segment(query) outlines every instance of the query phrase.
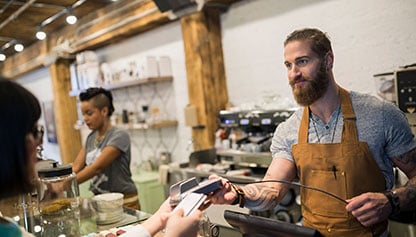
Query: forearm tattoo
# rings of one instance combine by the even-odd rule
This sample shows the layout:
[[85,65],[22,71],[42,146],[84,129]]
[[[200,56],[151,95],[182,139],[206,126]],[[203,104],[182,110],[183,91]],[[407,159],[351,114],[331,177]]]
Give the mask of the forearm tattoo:
[[404,167],[403,170],[409,177],[409,180],[404,187],[398,189],[404,189],[402,194],[400,195],[401,201],[400,205],[402,211],[412,211],[416,210],[416,148],[396,158],[395,161],[401,166],[399,167]]
[[246,202],[245,206],[250,209],[256,211],[261,211],[270,210],[274,208],[279,202],[278,196],[279,193],[277,189],[268,186],[263,184],[253,184],[249,185],[246,185],[244,188]]

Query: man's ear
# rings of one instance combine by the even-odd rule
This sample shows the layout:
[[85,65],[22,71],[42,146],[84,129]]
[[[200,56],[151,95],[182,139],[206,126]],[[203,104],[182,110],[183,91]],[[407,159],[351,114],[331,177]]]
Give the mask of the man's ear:
[[325,56],[325,67],[327,71],[331,69],[332,69],[334,60],[334,56],[332,52],[333,51],[329,51]]

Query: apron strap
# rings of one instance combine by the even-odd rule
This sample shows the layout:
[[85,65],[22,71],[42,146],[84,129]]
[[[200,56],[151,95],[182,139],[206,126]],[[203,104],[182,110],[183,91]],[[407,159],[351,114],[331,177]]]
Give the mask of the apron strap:
[[310,112],[309,110],[309,106],[305,106],[304,109],[302,118],[298,133],[298,144],[304,144],[308,143],[308,137],[309,119]]
[[354,111],[353,112],[352,102],[348,91],[338,86],[339,90],[341,103],[341,109],[343,116],[343,128],[341,142],[352,143],[358,143],[358,138],[356,126],[356,117]]

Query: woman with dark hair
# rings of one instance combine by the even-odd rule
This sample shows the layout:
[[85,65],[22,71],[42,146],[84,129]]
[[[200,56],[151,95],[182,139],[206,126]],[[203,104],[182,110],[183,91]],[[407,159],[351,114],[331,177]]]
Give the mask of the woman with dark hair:
[[[37,124],[41,114],[41,110],[39,102],[35,96],[22,86],[12,81],[0,78],[0,111],[2,111],[0,118],[0,200],[6,198],[28,193],[34,189],[35,165],[37,158],[37,146],[41,143],[42,133]],[[147,237],[154,235],[165,227],[167,231],[164,236],[168,237],[189,236],[196,236],[199,220],[202,212],[198,210],[193,214],[189,216],[183,217],[183,210],[176,211],[172,213],[172,209],[169,204],[169,200],[166,200],[161,206],[158,211],[143,223],[132,228],[124,234],[124,236]],[[14,223],[12,219],[3,216],[0,211],[0,237],[26,237],[34,235],[27,232],[21,227]]]
[[111,92],[102,88],[90,88],[80,94],[81,109],[85,123],[91,131],[86,140],[85,145],[80,151],[73,163],[73,170],[77,175],[77,180],[79,184],[92,178],[90,189],[95,195],[110,192],[118,192],[124,194],[124,206],[140,209],[137,189],[131,177],[130,163],[131,161],[131,153],[130,136],[125,130],[111,125],[110,117],[114,111],[113,100]]
[[[39,120],[41,113],[40,105],[36,97],[34,96],[24,88],[19,86],[12,86],[16,84],[7,80],[0,80],[0,111],[2,111],[2,116],[0,116],[0,157],[0,181],[0,198],[8,197],[22,193],[27,193],[33,191],[33,184],[32,180],[34,172],[33,166],[36,161],[36,146],[40,143],[37,122]],[[13,159],[7,159],[7,157],[13,157]]]
[[[8,80],[0,79],[0,111],[2,111],[0,118],[0,199],[4,199],[14,197],[20,194],[28,193],[34,190],[34,168],[37,158],[37,152],[36,148],[41,142],[42,136],[37,123],[41,114],[41,108],[39,102],[36,97],[24,88],[13,82]],[[22,228],[13,223],[10,219],[3,217],[0,211],[0,236],[5,237],[16,237],[30,235],[24,232]]]

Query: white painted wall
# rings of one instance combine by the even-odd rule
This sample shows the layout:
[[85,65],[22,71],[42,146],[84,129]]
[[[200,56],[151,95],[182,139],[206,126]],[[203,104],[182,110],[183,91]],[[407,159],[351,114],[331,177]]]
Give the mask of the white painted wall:
[[[334,70],[336,78],[341,85],[349,89],[374,94],[375,90],[373,75],[394,70],[400,66],[415,63],[416,49],[415,45],[416,35],[416,0],[410,0],[319,0],[296,0],[288,1],[266,0],[247,0],[232,6],[222,17],[223,46],[228,90],[230,101],[233,105],[259,104],[266,98],[279,98],[293,101],[283,64],[283,42],[286,36],[295,29],[306,27],[317,27],[328,33],[332,39],[335,58]],[[164,137],[175,137],[177,144],[169,144],[174,146],[173,159],[179,162],[186,162],[190,151],[187,149],[191,134],[190,129],[183,126],[183,109],[188,101],[184,54],[180,24],[175,22],[168,25],[126,40],[118,44],[97,51],[99,55],[114,66],[119,65],[146,55],[168,55],[172,59],[174,79],[173,85],[174,89],[176,114],[180,124],[178,128],[167,131]],[[39,70],[18,80],[43,100],[53,99],[48,70]],[[140,163],[148,158],[140,155],[140,142],[134,149],[134,164]],[[52,157],[59,157],[59,149],[49,145],[45,153]],[[139,141],[141,134],[133,133],[135,141]]]
[[[138,36],[127,39],[119,44],[103,48],[96,52],[102,60],[107,62],[114,71],[119,71],[128,66],[128,62],[133,61],[139,64],[143,61],[146,56],[169,56],[172,64],[173,82],[173,91],[169,91],[170,88],[160,89],[160,94],[167,93],[172,93],[171,100],[168,105],[159,105],[160,108],[165,107],[167,114],[173,114],[173,119],[177,119],[180,125],[176,128],[166,128],[159,130],[136,131],[131,131],[132,143],[132,166],[138,166],[145,161],[156,161],[162,151],[168,151],[172,153],[174,161],[181,162],[187,162],[192,147],[188,144],[191,138],[191,130],[184,126],[183,108],[188,104],[188,96],[184,52],[181,29],[179,22],[174,23],[161,27],[156,30],[145,33]],[[138,91],[131,92],[132,94],[143,93],[147,93],[147,97],[151,97],[156,95],[148,91],[152,88],[143,88],[142,92]],[[123,107],[123,103],[118,103],[116,110]],[[117,92],[112,92],[115,96],[114,101],[116,101]],[[135,97],[142,97],[138,95]]]
[[[53,100],[53,94],[52,87],[49,75],[49,68],[43,68],[38,70],[24,76],[18,79],[17,82],[22,84],[36,96],[39,100],[42,106],[43,111],[43,102],[49,102]],[[53,159],[61,162],[60,152],[58,144],[54,143],[49,143],[45,134],[43,138],[43,145],[44,149],[43,154],[46,158]],[[42,114],[39,123],[45,126],[45,120],[42,111]]]
[[315,27],[327,32],[331,39],[335,56],[334,71],[336,80],[343,86],[349,89],[370,93],[374,93],[375,89],[373,75],[379,73],[389,72],[401,66],[416,62],[416,48],[415,44],[416,36],[416,0],[399,0],[395,1],[383,0],[297,0],[287,1],[265,0],[251,0],[236,4],[222,17],[223,37],[223,44],[229,96],[231,102],[238,105],[250,101],[261,101],[266,93],[276,93],[284,97],[292,98],[291,92],[287,82],[286,72],[283,63],[283,42],[288,34],[297,29],[307,27]]

